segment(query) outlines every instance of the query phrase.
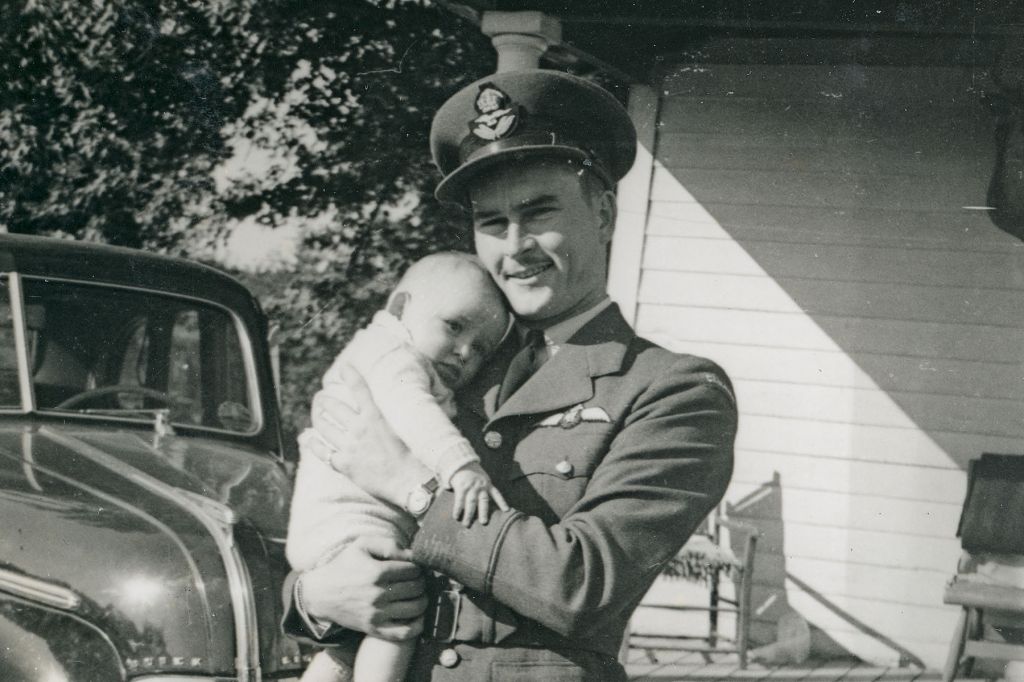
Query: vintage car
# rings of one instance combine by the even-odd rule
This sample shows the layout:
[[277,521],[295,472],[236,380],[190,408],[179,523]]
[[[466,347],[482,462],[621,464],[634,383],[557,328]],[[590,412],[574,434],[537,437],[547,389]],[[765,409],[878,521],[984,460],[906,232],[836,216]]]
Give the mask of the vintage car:
[[284,549],[290,489],[275,398],[265,316],[244,286],[212,267],[136,251],[55,239],[0,235],[0,681],[98,681],[271,680],[297,678],[307,655],[280,632],[281,585],[287,570]]

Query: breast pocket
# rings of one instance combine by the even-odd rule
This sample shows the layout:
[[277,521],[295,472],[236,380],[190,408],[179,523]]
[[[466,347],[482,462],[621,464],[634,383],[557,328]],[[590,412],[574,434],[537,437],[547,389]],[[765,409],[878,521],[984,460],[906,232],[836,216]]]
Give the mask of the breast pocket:
[[535,426],[527,430],[519,441],[514,456],[514,460],[506,470],[506,487],[519,503],[517,507],[528,514],[536,515],[553,522],[565,515],[584,495],[594,472],[606,453],[614,433],[613,425],[606,423],[582,423],[572,428]]

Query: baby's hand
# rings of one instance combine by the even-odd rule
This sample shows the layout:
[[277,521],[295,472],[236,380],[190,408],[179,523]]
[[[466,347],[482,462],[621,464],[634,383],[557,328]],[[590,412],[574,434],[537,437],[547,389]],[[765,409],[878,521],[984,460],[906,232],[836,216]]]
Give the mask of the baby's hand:
[[501,494],[493,485],[489,477],[478,463],[472,462],[459,469],[451,476],[450,484],[455,496],[453,508],[453,517],[462,522],[465,527],[470,527],[473,521],[474,516],[478,516],[480,522],[485,525],[488,521],[491,499],[502,511],[508,511],[509,507]]

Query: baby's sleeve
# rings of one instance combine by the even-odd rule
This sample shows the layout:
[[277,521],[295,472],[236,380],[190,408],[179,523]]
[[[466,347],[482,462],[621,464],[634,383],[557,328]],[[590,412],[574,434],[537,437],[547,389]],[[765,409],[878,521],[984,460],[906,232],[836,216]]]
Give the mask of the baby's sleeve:
[[431,377],[414,354],[405,347],[398,347],[391,350],[360,369],[378,407],[396,434],[409,448],[412,454],[434,472],[443,487],[449,487],[450,477],[460,468],[479,459],[468,440],[464,438],[446,414],[431,390]]

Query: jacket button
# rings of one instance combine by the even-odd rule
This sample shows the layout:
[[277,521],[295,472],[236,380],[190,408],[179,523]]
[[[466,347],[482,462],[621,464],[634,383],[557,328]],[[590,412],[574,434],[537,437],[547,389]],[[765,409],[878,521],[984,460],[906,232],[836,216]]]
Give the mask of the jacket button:
[[573,472],[574,467],[571,463],[566,460],[562,460],[555,465],[555,471],[564,477],[568,478]]
[[487,446],[492,449],[497,449],[501,447],[503,440],[501,433],[494,431],[487,431],[484,436],[484,441]]
[[440,653],[438,661],[443,667],[451,668],[457,665],[460,661],[460,657],[457,651],[452,648],[447,648]]

